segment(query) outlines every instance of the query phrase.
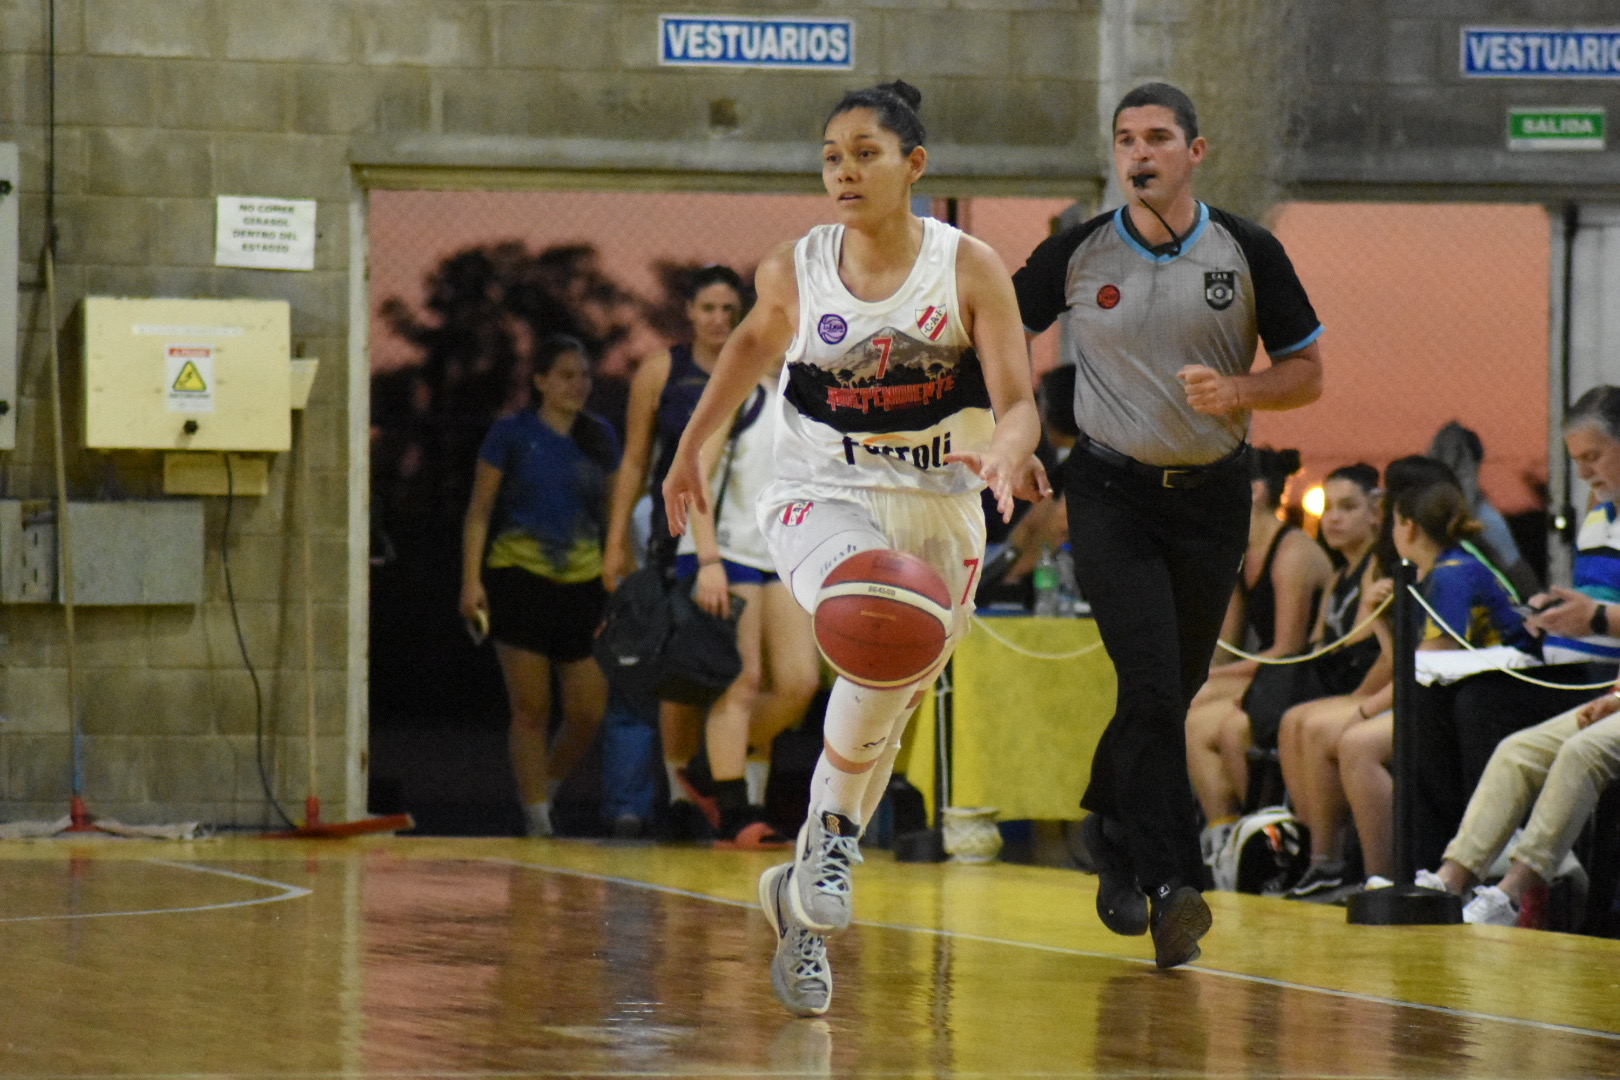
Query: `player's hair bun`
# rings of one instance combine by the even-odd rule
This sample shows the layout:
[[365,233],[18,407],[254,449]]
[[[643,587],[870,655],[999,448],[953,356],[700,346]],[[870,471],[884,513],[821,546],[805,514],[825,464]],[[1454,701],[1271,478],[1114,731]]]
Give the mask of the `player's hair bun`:
[[897,79],[889,83],[882,84],[881,88],[892,92],[909,106],[913,111],[920,109],[922,97],[920,90],[902,80]]

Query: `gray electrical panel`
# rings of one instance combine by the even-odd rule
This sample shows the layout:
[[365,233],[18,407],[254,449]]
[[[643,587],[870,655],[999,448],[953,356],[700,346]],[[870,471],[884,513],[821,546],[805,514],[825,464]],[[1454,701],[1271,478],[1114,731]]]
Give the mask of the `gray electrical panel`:
[[[204,520],[202,503],[196,499],[69,504],[75,606],[164,605],[194,605],[203,600]],[[0,501],[0,603],[52,603],[61,601],[58,552],[59,532],[55,504],[46,500]]]

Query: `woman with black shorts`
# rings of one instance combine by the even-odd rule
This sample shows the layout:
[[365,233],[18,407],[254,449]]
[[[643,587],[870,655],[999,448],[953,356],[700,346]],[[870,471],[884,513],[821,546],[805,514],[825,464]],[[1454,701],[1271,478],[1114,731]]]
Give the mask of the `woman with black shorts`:
[[[606,706],[606,682],[590,651],[593,634],[601,620],[606,594],[601,580],[606,498],[621,456],[618,441],[609,424],[583,409],[592,381],[584,345],[575,339],[557,334],[536,345],[532,375],[535,407],[496,421],[481,446],[463,532],[463,584],[459,610],[473,625],[485,625],[494,642],[510,702],[510,753],[529,836],[551,836],[551,799],[588,747]],[[561,693],[561,716],[555,738],[549,738],[554,667]]]

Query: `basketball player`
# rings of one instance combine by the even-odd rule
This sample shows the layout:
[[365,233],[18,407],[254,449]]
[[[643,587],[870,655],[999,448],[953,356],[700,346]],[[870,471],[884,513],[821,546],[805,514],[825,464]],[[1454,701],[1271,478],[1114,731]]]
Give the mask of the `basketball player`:
[[[1262,227],[1194,199],[1192,176],[1207,151],[1191,100],[1174,86],[1150,82],[1127,93],[1114,112],[1114,167],[1128,204],[1044,240],[1014,277],[1024,325],[1033,336],[1064,318],[1066,362],[1076,364],[1075,418],[1081,433],[1063,479],[1077,575],[1119,679],[1116,712],[1099,743],[1082,805],[1091,813],[1081,830],[1099,868],[1098,915],[1117,934],[1152,932],[1158,966],[1171,967],[1195,959],[1212,917],[1197,888],[1202,879],[1197,817],[1187,770],[1184,725],[1189,705],[1205,678],[1247,542],[1250,493],[1246,438],[1252,409],[1296,409],[1321,393],[1320,324],[1281,244]],[[1251,372],[1257,341],[1264,341],[1271,363]]]
[[811,612],[824,580],[843,560],[862,550],[899,549],[923,559],[940,575],[956,602],[952,630],[936,662],[911,685],[878,691],[838,679],[825,718],[825,739],[794,861],[768,870],[760,881],[761,901],[780,939],[772,967],[772,988],[789,1011],[805,1016],[825,1012],[832,990],[823,937],[851,922],[851,868],[862,859],[856,842],[888,784],[904,723],[967,626],[984,547],[985,525],[979,493],[987,484],[1006,518],[1016,497],[1039,499],[1051,490],[1033,455],[1039,426],[1011,281],[991,248],[947,225],[911,213],[911,190],[928,165],[917,90],[901,81],[845,94],[824,125],[823,178],[838,220],[772,252],[756,271],[758,302],[725,345],[678,448],[663,490],[673,532],[685,529],[688,504],[707,505],[697,449],[737,407],[764,369],[785,353],[776,441],[777,478],[758,498],[761,526],[775,563],[800,604]]

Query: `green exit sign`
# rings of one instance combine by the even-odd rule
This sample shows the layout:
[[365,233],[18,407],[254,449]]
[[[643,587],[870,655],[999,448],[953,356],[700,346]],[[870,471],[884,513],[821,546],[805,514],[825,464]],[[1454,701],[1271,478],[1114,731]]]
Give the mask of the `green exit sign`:
[[1600,108],[1510,108],[1508,120],[1508,146],[1514,150],[1605,150],[1605,110]]

